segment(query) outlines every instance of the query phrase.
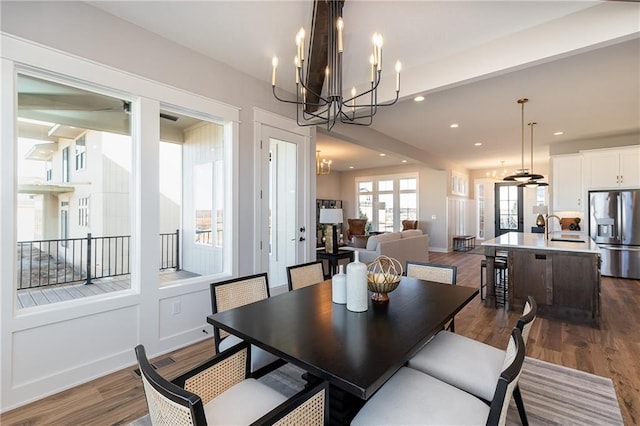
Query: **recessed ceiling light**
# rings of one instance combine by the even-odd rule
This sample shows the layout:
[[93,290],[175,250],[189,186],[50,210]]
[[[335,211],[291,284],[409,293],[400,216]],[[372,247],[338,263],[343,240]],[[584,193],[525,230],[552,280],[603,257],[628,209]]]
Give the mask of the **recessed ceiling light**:
[[354,167],[355,166],[351,165],[350,164],[349,169],[354,169]]
[[414,99],[415,102],[420,102],[425,100],[424,96],[416,96]]
[[380,157],[384,157],[387,155],[384,153],[380,153],[379,155]]
[[400,162],[404,163],[407,163],[409,161],[405,159]]
[[458,128],[459,126],[459,124],[455,123],[454,123],[450,125],[450,128]]
[[482,146],[482,143],[478,142],[473,144],[475,145],[473,146]]
[[562,131],[557,131],[559,132],[555,132],[554,135],[555,136],[559,136],[564,134],[564,132]]

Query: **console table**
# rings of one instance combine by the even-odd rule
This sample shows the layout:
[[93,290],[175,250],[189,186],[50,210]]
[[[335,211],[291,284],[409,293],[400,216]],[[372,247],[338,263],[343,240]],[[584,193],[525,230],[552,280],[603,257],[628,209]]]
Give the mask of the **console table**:
[[329,271],[330,277],[336,274],[338,267],[338,263],[340,259],[349,259],[350,262],[353,262],[354,258],[354,251],[350,250],[338,250],[338,253],[331,253],[323,249],[321,250],[317,250],[316,255],[317,260],[327,260],[329,264]]

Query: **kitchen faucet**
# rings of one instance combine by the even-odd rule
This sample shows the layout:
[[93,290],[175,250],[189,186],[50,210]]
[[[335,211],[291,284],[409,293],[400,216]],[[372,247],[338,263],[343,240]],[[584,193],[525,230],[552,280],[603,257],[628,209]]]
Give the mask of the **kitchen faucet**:
[[549,237],[549,219],[553,217],[557,218],[560,222],[561,218],[559,216],[555,215],[547,215],[545,218],[545,226],[544,231],[546,235],[546,238],[548,241]]

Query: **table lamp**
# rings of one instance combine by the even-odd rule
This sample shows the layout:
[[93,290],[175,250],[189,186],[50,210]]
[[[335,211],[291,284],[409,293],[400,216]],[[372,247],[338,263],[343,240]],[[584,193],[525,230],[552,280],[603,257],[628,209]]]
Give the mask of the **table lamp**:
[[337,225],[343,222],[343,212],[341,208],[331,209],[323,209],[320,209],[319,223],[327,225],[327,228],[331,226],[331,232],[327,229],[325,243],[325,249],[327,253],[337,254],[339,245],[338,238]]
[[532,207],[532,213],[538,215],[536,219],[536,226],[540,227],[544,227],[545,226],[545,222],[544,215],[548,215],[548,209],[546,205],[538,205]]

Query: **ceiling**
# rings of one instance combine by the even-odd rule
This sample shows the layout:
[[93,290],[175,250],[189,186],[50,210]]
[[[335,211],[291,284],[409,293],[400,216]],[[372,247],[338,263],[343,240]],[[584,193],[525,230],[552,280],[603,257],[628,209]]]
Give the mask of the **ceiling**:
[[[334,170],[400,164],[400,160],[430,164],[452,164],[469,169],[492,168],[504,161],[506,166],[519,167],[522,160],[520,107],[516,100],[527,96],[526,121],[536,121],[534,159],[546,163],[550,144],[607,136],[640,132],[640,3],[621,1],[345,1],[343,13],[345,23],[343,77],[344,87],[362,87],[367,81],[371,34],[378,31],[384,36],[382,81],[379,101],[394,96],[395,78],[393,68],[397,58],[403,63],[401,102],[378,111],[372,129],[395,139],[385,147],[386,157],[382,158],[370,144],[367,131],[338,125],[328,134],[319,131],[317,144],[322,156],[333,160]],[[278,89],[293,91],[293,66],[284,66],[295,53],[294,35],[301,26],[310,27],[313,1],[125,1],[121,2],[88,2],[96,7],[266,82],[271,81],[271,57],[279,56]],[[525,164],[529,163],[529,134],[527,130]],[[425,95],[424,102],[412,101],[415,95]]]

